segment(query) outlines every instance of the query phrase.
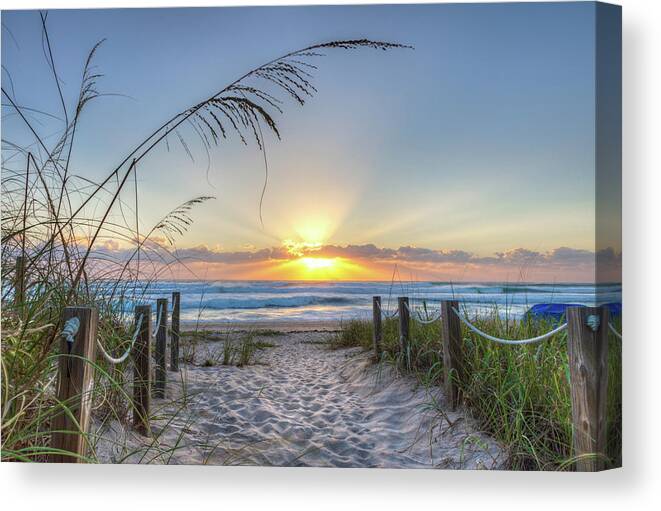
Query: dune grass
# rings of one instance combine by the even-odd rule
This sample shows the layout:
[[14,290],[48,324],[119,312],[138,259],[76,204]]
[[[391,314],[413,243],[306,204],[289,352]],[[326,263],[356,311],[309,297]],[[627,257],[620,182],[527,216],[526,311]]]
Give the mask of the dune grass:
[[236,338],[228,331],[223,342],[222,357],[222,365],[235,365],[239,367],[251,365],[255,352],[260,348],[255,341],[255,335],[251,332],[245,333]]
[[[213,197],[198,196],[172,209],[150,227],[140,222],[139,164],[154,151],[170,147],[169,139],[177,140],[188,155],[196,149],[187,140],[194,139],[205,152],[232,136],[245,145],[251,141],[263,152],[263,131],[280,138],[275,118],[284,111],[287,100],[301,105],[317,92],[311,81],[315,64],[327,51],[386,50],[405,47],[398,44],[361,39],[321,43],[283,55],[251,70],[198,103],[176,113],[124,154],[113,157],[111,162],[94,162],[101,170],[105,165],[109,171],[96,182],[75,166],[82,119],[92,105],[107,95],[98,86],[103,77],[95,61],[104,41],[94,44],[82,66],[82,77],[76,97],[70,98],[64,92],[56,63],[57,48],[51,45],[46,13],[35,13],[35,23],[41,28],[47,74],[58,98],[52,113],[24,106],[29,99],[12,79],[11,70],[3,67],[3,112],[1,221],[2,333],[1,360],[2,382],[2,461],[45,461],[53,451],[49,444],[53,419],[58,414],[71,414],[71,403],[57,402],[55,385],[61,343],[62,313],[66,306],[95,306],[99,312],[98,342],[115,357],[127,348],[133,327],[131,305],[143,302],[150,285],[174,265],[183,265],[176,255],[176,242],[192,224],[192,209]],[[101,357],[84,362],[94,366],[94,384],[91,398],[93,423],[101,426],[90,431],[73,430],[64,433],[84,435],[90,447],[83,461],[97,461],[94,448],[105,423],[127,424],[133,408],[131,393],[132,357],[114,367]],[[174,446],[161,453],[158,432],[153,432],[150,446],[137,462],[171,458]],[[252,338],[240,344],[236,363],[248,364],[256,348]],[[25,262],[24,280],[17,280],[16,260],[20,256]],[[184,406],[166,407],[174,412],[164,419],[168,425]],[[36,66],[28,54],[21,66]],[[122,460],[134,457],[122,447]]]
[[[195,331],[184,332],[182,337],[185,341],[182,345],[184,355],[183,360],[190,364],[197,365],[196,356],[200,356],[202,360],[200,364],[204,367],[212,367],[221,365],[242,367],[255,364],[255,354],[260,350],[276,347],[274,343],[260,339],[263,335],[261,330],[236,331],[230,328],[225,330],[203,330],[204,334],[199,334]],[[207,341],[221,343],[220,350]]]
[[[481,338],[462,325],[463,343],[467,377],[461,385],[464,406],[477,421],[481,429],[501,442],[509,451],[509,464],[512,469],[529,470],[571,470],[573,466],[571,404],[566,330],[539,344],[516,346],[499,345]],[[410,365],[403,364],[403,356],[399,347],[398,319],[386,319],[383,323],[383,353],[381,363],[391,364],[412,375],[424,386],[440,386],[443,382],[443,370],[440,321],[425,326],[411,320]],[[621,467],[622,431],[621,366],[621,341],[609,332],[608,425],[607,467]],[[480,329],[493,335],[509,338],[529,338],[546,332],[558,325],[549,321],[534,321],[503,319],[495,305],[489,314],[470,318]],[[359,346],[367,350],[372,350],[372,323],[366,320],[353,320],[342,323],[342,329],[331,340],[331,346],[337,348]],[[439,403],[431,401],[430,408],[440,407]],[[615,322],[619,332],[621,324],[618,317]]]

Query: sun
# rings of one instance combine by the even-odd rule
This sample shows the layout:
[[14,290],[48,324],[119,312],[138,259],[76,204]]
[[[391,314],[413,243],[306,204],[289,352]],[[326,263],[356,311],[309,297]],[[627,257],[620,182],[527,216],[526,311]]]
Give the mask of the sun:
[[336,259],[326,258],[304,257],[299,260],[306,268],[310,270],[323,269],[330,268],[336,265],[337,261]]
[[268,278],[283,280],[331,281],[344,280],[360,280],[364,274],[364,269],[358,262],[349,260],[341,257],[318,257],[306,255],[306,256],[294,258],[281,262],[271,266],[268,273]]
[[354,266],[352,263],[341,258],[317,257],[308,255],[289,261],[290,267],[296,279],[309,280],[329,280],[346,279]]

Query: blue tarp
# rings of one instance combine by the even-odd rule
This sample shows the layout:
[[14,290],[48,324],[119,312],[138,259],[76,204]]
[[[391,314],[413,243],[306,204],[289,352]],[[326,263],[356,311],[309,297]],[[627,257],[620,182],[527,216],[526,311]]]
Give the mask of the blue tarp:
[[[581,304],[536,304],[527,311],[526,315],[533,318],[547,318],[560,319],[566,314],[566,310],[568,307],[577,306],[581,307]],[[620,316],[622,312],[622,303],[607,303],[609,304],[604,304],[609,310],[610,316]]]

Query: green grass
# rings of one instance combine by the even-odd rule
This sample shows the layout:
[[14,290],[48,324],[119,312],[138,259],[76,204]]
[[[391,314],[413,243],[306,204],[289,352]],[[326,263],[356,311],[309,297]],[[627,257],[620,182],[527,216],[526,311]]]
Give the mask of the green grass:
[[359,346],[368,349],[372,346],[372,324],[366,321],[352,320],[343,322],[339,331],[334,333],[330,338],[329,345],[331,349],[336,349],[354,347]]
[[272,343],[265,341],[254,341],[254,345],[257,350],[261,350],[276,347],[276,345]]
[[253,331],[234,333],[228,330],[224,334],[222,349],[219,353],[219,359],[208,358],[207,360],[212,360],[215,366],[218,362],[222,365],[235,365],[238,367],[243,367],[254,363],[254,357],[257,351],[275,347],[275,344],[265,341],[255,340],[262,333]]
[[[512,469],[529,470],[571,470],[573,466],[571,404],[566,330],[539,344],[516,346],[500,345],[481,338],[462,326],[463,345],[467,377],[460,385],[463,395],[463,402],[483,430],[499,440],[510,451],[509,464]],[[391,364],[412,375],[424,386],[440,386],[443,382],[440,322],[423,326],[411,320],[411,338],[408,364],[399,347],[398,319],[386,319],[383,324],[383,346],[382,363]],[[622,427],[621,380],[621,341],[609,333],[609,379],[607,409],[608,424],[607,467],[621,467]],[[495,308],[487,317],[470,318],[481,330],[497,336],[515,339],[527,338],[542,334],[553,328],[554,324],[544,321],[519,321],[502,319]],[[354,320],[343,323],[342,330],[332,337],[330,344],[335,348],[359,346],[367,350],[372,350],[372,326],[370,321]],[[441,406],[435,402],[429,402],[430,407]],[[618,318],[616,328],[621,331]]]
[[222,365],[230,365],[233,363],[234,353],[235,353],[234,342],[231,336],[227,334],[223,344],[222,359]]
[[257,348],[255,343],[253,334],[245,334],[240,340],[239,345],[237,351],[237,366],[241,367],[249,365]]
[[[100,356],[94,360],[83,359],[84,363],[93,367],[94,383],[84,395],[77,395],[64,402],[57,401],[56,394],[57,368],[64,354],[60,351],[60,340],[55,334],[58,330],[56,317],[50,323],[39,317],[47,313],[40,296],[33,295],[21,308],[24,316],[18,316],[11,306],[3,307],[2,367],[3,374],[2,397],[2,462],[46,462],[56,452],[50,445],[54,420],[59,414],[72,415],[77,399],[90,399],[93,421],[88,431],[73,429],[64,434],[81,434],[88,447],[81,460],[93,463],[99,461],[96,448],[106,425],[113,421],[130,430],[133,413],[132,376],[130,357],[127,361],[115,366],[109,364]],[[117,322],[118,316],[101,315],[98,338],[111,352],[119,353],[125,349],[131,326]],[[140,452],[155,458],[164,455],[158,440],[163,431],[156,431],[146,446],[115,445],[114,448],[130,456]],[[160,416],[171,422],[182,411],[182,407],[170,407],[174,410],[163,416],[163,408],[171,405],[174,401],[164,400],[162,405],[152,407],[150,421],[153,425]],[[42,321],[46,323],[43,327],[31,328],[25,326]],[[184,390],[181,400],[188,398]]]
[[278,330],[272,329],[262,329],[254,331],[255,335],[262,337],[273,337],[285,335],[284,332]]
[[[254,357],[257,351],[275,347],[274,343],[259,339],[263,333],[258,330],[244,331],[230,329],[221,330],[201,330],[184,334],[185,341],[182,345],[183,354],[182,359],[185,363],[198,364],[204,367],[212,367],[218,365],[228,366],[233,365],[240,367],[255,364]],[[196,355],[201,348],[205,348],[200,358],[204,359],[202,363],[196,362]],[[214,341],[221,343],[220,350],[214,345]]]

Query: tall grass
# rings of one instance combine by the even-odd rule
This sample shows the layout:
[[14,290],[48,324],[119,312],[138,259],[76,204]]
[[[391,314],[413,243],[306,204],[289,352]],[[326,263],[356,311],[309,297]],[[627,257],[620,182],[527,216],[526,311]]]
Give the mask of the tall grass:
[[[56,414],[70,413],[70,403],[60,403],[55,400],[56,369],[58,365],[62,311],[66,306],[91,305],[99,308],[99,342],[112,354],[123,353],[132,328],[131,311],[125,311],[126,305],[142,301],[149,285],[178,261],[174,245],[192,223],[192,208],[212,197],[196,197],[173,209],[151,227],[140,222],[139,163],[174,137],[188,154],[192,151],[187,141],[192,135],[206,150],[233,135],[246,146],[252,139],[263,152],[262,126],[279,138],[275,116],[283,111],[286,97],[301,105],[316,92],[311,78],[322,52],[366,48],[386,50],[403,46],[366,40],[332,41],[291,52],[245,73],[241,78],[211,94],[207,99],[175,114],[123,155],[117,155],[104,178],[96,182],[72,166],[82,118],[104,95],[98,87],[102,76],[94,63],[103,42],[96,43],[85,60],[78,95],[72,100],[64,95],[47,26],[47,14],[40,13],[44,52],[58,99],[57,112],[44,112],[26,106],[19,85],[11,79],[11,70],[3,66],[2,217],[1,275],[2,279],[2,437],[1,456],[3,461],[45,461],[52,450],[49,445],[51,425]],[[103,359],[85,361],[95,367],[95,382],[92,392],[93,419],[102,424],[112,420],[127,423],[132,407],[130,357],[124,363],[112,367]],[[26,258],[26,297],[20,304],[16,301],[15,266],[17,255]],[[40,132],[43,120],[57,124],[59,138],[53,140]],[[85,460],[94,461],[95,432],[69,431],[87,435],[90,448]],[[248,345],[238,358],[246,364],[252,354]],[[125,247],[117,252],[103,247],[104,243]],[[20,127],[6,128],[10,118]],[[156,459],[144,454],[140,461]],[[36,66],[28,60],[20,65]]]
[[[467,376],[460,386],[467,411],[476,419],[481,429],[496,438],[508,449],[510,468],[523,470],[569,470],[573,469],[571,403],[566,330],[539,344],[514,346],[496,344],[480,337],[462,326],[463,349]],[[391,364],[401,371],[411,374],[424,386],[440,386],[443,382],[443,367],[440,322],[424,326],[411,320],[410,365],[405,364],[399,345],[398,319],[385,319],[383,326],[383,354],[381,363]],[[608,438],[607,453],[609,467],[621,466],[622,431],[621,368],[621,341],[609,332],[609,363],[607,412],[608,424]],[[484,331],[496,336],[519,339],[533,337],[548,331],[558,325],[552,321],[503,319],[495,305],[489,314],[472,317],[471,321]],[[366,351],[372,349],[372,324],[366,320],[352,320],[344,323],[330,343],[336,347],[362,346]],[[430,407],[441,407],[441,403],[434,401],[429,403]],[[617,318],[616,328],[621,328]]]
[[[262,336],[261,331],[252,330],[246,331],[234,331],[229,327],[227,330],[217,331],[184,332],[184,349],[187,354],[187,363],[194,364],[200,364],[205,367],[212,367],[218,365],[244,367],[255,363],[255,356],[259,350],[275,347],[275,344],[257,339]],[[205,338],[208,342],[204,343],[204,351],[197,361],[196,357],[200,338]]]

